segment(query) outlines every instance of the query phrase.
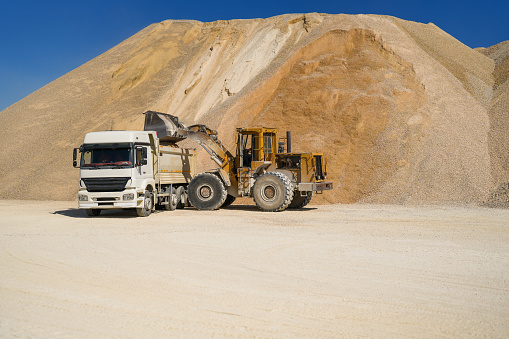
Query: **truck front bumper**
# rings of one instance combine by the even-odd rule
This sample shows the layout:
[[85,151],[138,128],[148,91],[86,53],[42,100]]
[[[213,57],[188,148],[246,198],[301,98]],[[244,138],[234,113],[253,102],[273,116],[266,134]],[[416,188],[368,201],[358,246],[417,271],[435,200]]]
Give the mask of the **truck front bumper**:
[[121,192],[89,192],[85,190],[80,190],[78,194],[78,208],[83,209],[114,209],[135,208],[142,205],[143,197],[134,189],[127,189]]
[[299,191],[317,191],[332,190],[333,188],[333,183],[331,182],[318,182],[316,183],[299,183],[297,189]]

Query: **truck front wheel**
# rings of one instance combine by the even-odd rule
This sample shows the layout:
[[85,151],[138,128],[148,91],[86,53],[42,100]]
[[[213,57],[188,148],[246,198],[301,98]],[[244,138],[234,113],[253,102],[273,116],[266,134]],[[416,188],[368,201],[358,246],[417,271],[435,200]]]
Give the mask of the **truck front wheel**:
[[144,194],[143,202],[141,207],[136,208],[137,214],[138,216],[143,217],[149,216],[151,214],[153,206],[153,196],[151,192],[147,190],[146,190]]
[[222,181],[216,175],[209,173],[201,173],[192,179],[188,187],[188,200],[193,206],[200,210],[214,210],[219,208],[226,200],[227,192]]

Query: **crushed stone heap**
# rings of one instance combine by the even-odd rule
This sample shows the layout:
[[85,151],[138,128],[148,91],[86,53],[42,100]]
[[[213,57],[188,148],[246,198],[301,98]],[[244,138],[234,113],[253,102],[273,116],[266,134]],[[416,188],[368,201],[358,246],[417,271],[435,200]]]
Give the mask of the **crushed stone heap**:
[[[471,49],[434,25],[406,21],[393,17],[370,15],[332,15],[312,13],[285,15],[264,19],[206,22],[169,20],[151,25],[108,51],[38,90],[0,113],[2,151],[0,155],[0,199],[34,199],[71,200],[76,198],[79,173],[71,165],[72,148],[79,146],[87,132],[103,130],[142,130],[144,111],[153,110],[176,115],[187,125],[201,123],[216,129],[225,144],[232,149],[235,128],[259,125],[278,128],[282,136],[287,129],[292,131],[294,151],[324,152],[328,159],[328,180],[335,182],[335,189],[313,201],[351,203],[356,202],[421,204],[430,203],[479,203],[485,201],[491,189],[500,182],[509,180],[507,144],[500,146],[509,137],[499,128],[508,124],[507,117],[494,101],[507,103],[507,81],[497,76],[502,53],[487,49],[479,51]],[[215,166],[202,152],[200,166],[203,171]]]

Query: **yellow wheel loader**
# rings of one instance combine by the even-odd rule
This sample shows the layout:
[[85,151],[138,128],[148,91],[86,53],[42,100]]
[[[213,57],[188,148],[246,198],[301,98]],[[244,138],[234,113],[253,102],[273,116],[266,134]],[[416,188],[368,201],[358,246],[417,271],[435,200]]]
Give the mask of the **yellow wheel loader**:
[[196,175],[188,185],[188,198],[190,203],[198,209],[205,210],[213,210],[230,205],[238,197],[252,197],[257,206],[264,211],[282,211],[288,208],[302,208],[310,202],[315,192],[321,193],[326,190],[331,190],[333,186],[332,182],[325,181],[327,173],[327,162],[322,153],[291,153],[291,135],[289,131],[286,138],[277,139],[276,129],[260,127],[256,128],[237,128],[237,136],[236,151],[234,156],[218,139],[217,132],[203,125],[195,125],[178,130],[182,136],[194,140],[204,148],[218,165],[216,169]]

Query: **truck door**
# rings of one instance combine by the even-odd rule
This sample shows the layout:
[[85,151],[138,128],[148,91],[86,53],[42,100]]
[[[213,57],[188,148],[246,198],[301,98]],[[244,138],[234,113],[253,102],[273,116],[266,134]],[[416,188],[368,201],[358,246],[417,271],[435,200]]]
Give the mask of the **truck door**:
[[153,178],[153,167],[151,153],[148,146],[143,146],[139,145],[135,147],[136,164],[135,169],[136,167],[136,173],[139,178]]

